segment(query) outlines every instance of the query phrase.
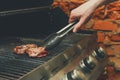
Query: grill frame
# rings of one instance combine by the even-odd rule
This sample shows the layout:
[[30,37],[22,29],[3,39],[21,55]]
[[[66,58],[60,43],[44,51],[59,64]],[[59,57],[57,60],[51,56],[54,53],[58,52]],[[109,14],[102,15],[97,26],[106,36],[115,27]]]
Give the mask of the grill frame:
[[[78,44],[78,42],[81,42],[85,40],[89,40],[89,39],[91,36],[91,34],[69,34],[71,35],[67,35],[66,37],[55,49],[51,50],[51,53],[53,54],[48,54],[50,55],[45,58],[46,59],[47,57],[47,60],[42,62],[42,61],[39,60],[39,58],[35,59],[31,59],[32,58],[27,57],[27,55],[19,55],[13,54],[13,52],[12,51],[16,44],[17,46],[19,42],[20,44],[30,43],[34,43],[40,45],[44,44],[43,43],[43,40],[30,38],[31,39],[27,38],[20,38],[16,37],[10,38],[12,37],[4,39],[3,37],[4,41],[0,42],[2,47],[0,51],[0,53],[2,53],[6,52],[6,54],[9,54],[7,55],[4,55],[4,54],[0,56],[0,60],[2,57],[2,60],[1,61],[5,59],[10,59],[8,60],[9,62],[9,64],[8,63],[7,61],[6,63],[9,66],[5,66],[8,67],[8,70],[5,68],[4,69],[5,65],[2,64],[3,70],[6,69],[8,71],[9,70],[10,66],[10,63],[15,64],[15,58],[16,60],[17,58],[16,63],[23,63],[21,64],[15,66],[15,65],[13,66],[18,69],[15,69],[19,72],[21,71],[21,69],[25,70],[24,75],[23,75],[20,73],[18,73],[14,71],[14,69],[13,67],[12,72],[11,76],[13,76],[12,74],[16,74],[21,75],[14,78],[7,78],[6,76],[2,76],[2,78],[0,76],[0,79],[5,78],[3,79],[5,80],[9,79],[10,80],[34,80],[32,79],[39,80],[47,80],[51,77],[53,76],[61,69],[70,62],[78,55],[80,54],[81,49],[77,46]],[[29,69],[30,67],[29,66],[25,66],[26,65],[32,65],[32,67],[33,68]],[[19,56],[24,56],[24,58],[20,58]],[[56,54],[55,50],[58,49],[57,51],[58,51]],[[85,47],[83,45],[87,44],[86,43],[81,46]],[[58,64],[57,65],[56,67],[56,62],[57,63],[60,63]],[[68,42],[69,44],[69,45],[65,43]],[[12,53],[12,56],[9,55],[11,53]],[[4,62],[0,62],[0,63],[4,63],[5,64]],[[25,61],[28,63],[24,63]],[[65,46],[65,48],[62,47]],[[79,45],[80,44],[82,43],[79,43]],[[33,62],[31,61],[33,60]],[[22,65],[24,64],[24,66]],[[3,72],[5,72],[4,70]],[[27,59],[29,60],[26,60]],[[21,68],[18,68],[19,67]],[[24,68],[26,69],[23,69]]]

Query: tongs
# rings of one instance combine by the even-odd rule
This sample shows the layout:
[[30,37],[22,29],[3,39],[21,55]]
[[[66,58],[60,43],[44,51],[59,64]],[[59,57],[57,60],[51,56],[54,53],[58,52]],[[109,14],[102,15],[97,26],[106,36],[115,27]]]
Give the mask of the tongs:
[[45,42],[43,46],[45,49],[46,51],[47,49],[47,51],[52,49],[58,45],[64,38],[64,36],[70,32],[74,27],[74,25],[79,21],[75,21],[67,25],[57,32],[55,33],[53,33],[47,37],[44,41]]

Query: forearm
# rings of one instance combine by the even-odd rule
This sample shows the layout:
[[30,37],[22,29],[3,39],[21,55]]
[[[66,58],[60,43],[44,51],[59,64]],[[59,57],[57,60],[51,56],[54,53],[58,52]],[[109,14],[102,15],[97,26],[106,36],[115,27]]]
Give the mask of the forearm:
[[94,10],[99,7],[103,5],[108,1],[111,1],[109,0],[89,0],[85,3],[91,6],[88,6],[94,9],[92,10]]

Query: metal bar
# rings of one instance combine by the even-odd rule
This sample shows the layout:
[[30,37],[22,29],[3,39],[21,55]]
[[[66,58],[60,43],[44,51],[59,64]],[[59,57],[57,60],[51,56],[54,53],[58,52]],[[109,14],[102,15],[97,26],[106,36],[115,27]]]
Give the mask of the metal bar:
[[4,65],[2,66],[0,66],[0,68],[4,68],[3,67],[6,69],[6,68],[11,70],[17,72],[24,74],[30,71],[30,70],[24,68],[12,66],[10,65]]
[[11,63],[5,62],[7,63],[5,64],[1,64],[5,66],[6,65],[7,67],[12,66],[10,67],[15,67],[19,69],[26,69],[24,70],[29,71],[33,69],[34,68],[36,67],[31,67],[28,65],[21,64],[23,65],[19,64]]
[[[23,56],[22,60],[20,57],[15,57],[13,60],[19,61],[23,62],[21,61],[25,62],[32,63],[35,65],[39,65],[45,62],[45,61],[39,59],[27,58],[29,57],[25,58]],[[12,58],[10,59],[14,58],[12,57],[16,55],[10,55],[4,54],[6,55],[2,55],[2,58],[6,58],[4,59],[9,58],[7,59]],[[9,52],[9,54],[10,54],[10,53]]]
[[18,72],[17,72],[14,70],[3,68],[0,67],[1,69],[0,68],[0,73],[2,73],[3,72],[7,74],[11,74],[17,77],[19,77],[25,74],[22,74]]
[[20,9],[15,10],[5,11],[0,12],[0,16],[6,16],[11,15],[19,14],[23,13],[21,14],[26,13],[34,12],[42,10],[48,9],[52,8],[49,6],[45,6],[43,7],[36,7],[32,8]]
[[13,80],[15,80],[21,76],[17,76],[16,74],[16,76],[12,74],[3,72],[0,72],[1,77],[2,76],[6,76],[6,78],[8,78],[9,80],[9,78]]
[[14,80],[17,79],[9,76],[7,76],[3,75],[5,74],[0,74],[0,80],[1,80],[2,77],[3,79],[4,80]]

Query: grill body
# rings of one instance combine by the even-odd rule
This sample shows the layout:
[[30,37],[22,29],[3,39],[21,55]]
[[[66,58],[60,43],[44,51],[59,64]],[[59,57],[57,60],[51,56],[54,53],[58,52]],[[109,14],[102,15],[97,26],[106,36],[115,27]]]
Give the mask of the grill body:
[[[84,50],[82,51],[80,47],[79,48],[80,44],[83,48],[85,48],[86,50],[88,43],[90,44],[88,40],[90,40],[92,36],[89,34],[71,34],[67,36],[66,37],[56,48],[55,48],[51,50],[48,56],[41,58],[31,58],[26,55],[18,55],[13,53],[13,48],[18,45],[30,43],[34,43],[40,45],[44,44],[43,43],[43,40],[31,38],[27,38],[13,37],[1,38],[3,39],[1,43],[0,56],[0,79],[9,80],[34,80],[32,79],[39,80],[47,80],[51,77],[52,77],[60,70],[73,60],[76,56],[81,54]],[[82,44],[85,39],[87,43]],[[95,39],[94,37],[93,39]]]
[[[18,55],[13,53],[13,48],[18,45],[26,44],[31,43],[36,44],[40,46],[43,44],[43,40],[50,34],[57,31],[67,24],[68,18],[69,17],[65,15],[60,8],[58,8],[52,9],[50,5],[51,1],[49,3],[45,3],[44,6],[39,6],[42,2],[40,4],[36,3],[37,0],[31,1],[33,0],[30,0],[30,1],[27,7],[26,3],[26,1],[22,7],[20,4],[21,4],[25,1],[20,1],[19,3],[15,3],[19,5],[17,5],[12,5],[12,6],[5,9],[3,5],[1,5],[3,9],[1,9],[0,14],[0,26],[1,24],[0,34],[0,80],[58,80],[58,78],[62,77],[70,71],[75,69],[80,60],[81,60],[86,56],[90,54],[97,46],[96,39],[96,35],[90,32],[85,31],[78,33],[74,33],[68,34],[62,42],[53,49],[52,49],[48,55],[48,56],[41,58],[31,58],[27,56],[29,55]],[[68,67],[63,74],[59,73],[60,72],[65,71],[62,69],[66,67],[69,66],[69,70]],[[71,62],[73,66],[74,64],[75,66],[74,67],[69,65]],[[9,4],[8,6],[11,5],[12,1],[16,0],[12,0]],[[4,0],[1,4],[3,3],[5,4]],[[56,75],[58,74],[59,76]]]

